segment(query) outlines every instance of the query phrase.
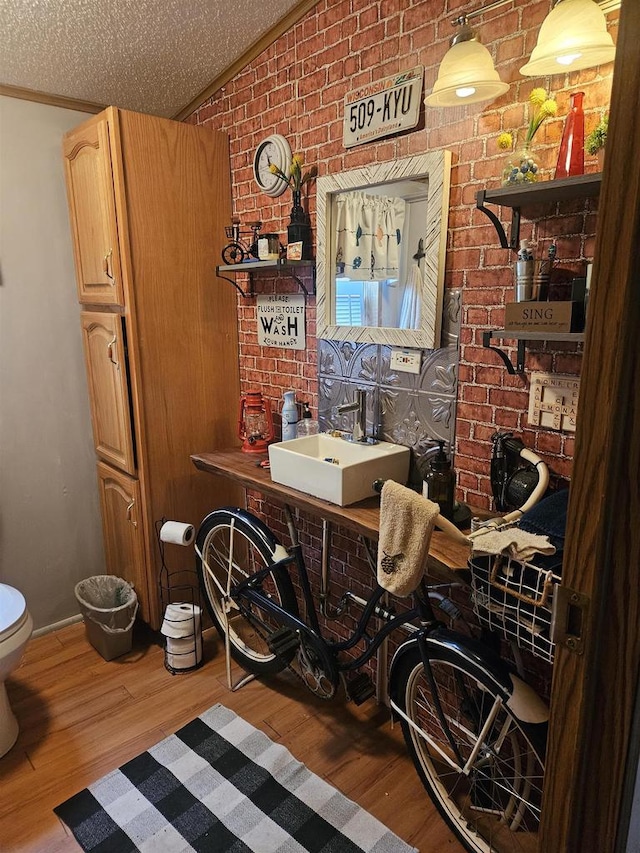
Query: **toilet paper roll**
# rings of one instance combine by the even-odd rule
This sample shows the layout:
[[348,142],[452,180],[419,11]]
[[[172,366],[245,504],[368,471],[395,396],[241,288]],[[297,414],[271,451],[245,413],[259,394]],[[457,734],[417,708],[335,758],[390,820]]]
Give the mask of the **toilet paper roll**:
[[162,526],[160,532],[160,539],[164,542],[186,546],[191,545],[195,536],[195,531],[193,525],[174,521],[167,521]]
[[163,635],[167,637],[179,638],[191,636],[195,633],[200,634],[201,612],[201,608],[196,605],[185,603],[177,603],[175,604],[169,604],[166,609],[164,619],[160,630]]
[[166,661],[168,665],[174,669],[188,669],[197,665],[202,660],[202,637],[198,636],[195,643],[193,637],[177,639],[168,638],[166,642]]

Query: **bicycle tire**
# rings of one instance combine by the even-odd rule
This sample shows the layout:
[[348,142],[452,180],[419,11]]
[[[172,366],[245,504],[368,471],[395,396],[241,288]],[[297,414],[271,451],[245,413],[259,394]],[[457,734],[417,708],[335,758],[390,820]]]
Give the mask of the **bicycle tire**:
[[[485,668],[457,649],[427,638],[427,647],[433,678],[452,739],[458,751],[457,757],[440,721],[419,648],[416,644],[400,659],[393,693],[396,704],[422,732],[427,731],[431,740],[426,739],[402,716],[401,723],[407,747],[423,784],[439,812],[465,848],[472,853],[534,853],[538,848],[538,834],[544,772],[544,749],[546,738],[546,723],[523,723],[507,705],[513,695],[505,686],[504,679],[494,677],[491,664]],[[475,740],[481,745],[466,774],[461,771],[460,764],[470,759]],[[452,767],[435,749],[434,742],[456,766]],[[487,729],[481,743],[478,734],[485,725]],[[488,722],[495,704],[496,720]],[[520,681],[523,690],[531,690]]]
[[239,243],[235,242],[225,246],[222,252],[222,257],[225,264],[230,265],[241,263],[247,255],[242,246]]
[[[200,585],[208,612],[221,637],[225,639],[225,622],[222,593],[211,573],[226,590],[231,543],[233,547],[232,585],[285,556],[286,552],[274,535],[258,518],[243,510],[229,507],[215,510],[206,517],[200,526],[196,540],[196,566]],[[228,618],[230,647],[232,658],[247,671],[257,675],[269,675],[283,670],[293,658],[295,649],[275,654],[269,649],[265,637],[280,627],[275,617],[254,605],[242,600],[238,609],[231,610]],[[285,567],[279,566],[267,575],[261,585],[262,591],[293,615],[298,615],[298,605],[292,582]],[[206,560],[209,570],[205,566],[202,558]]]

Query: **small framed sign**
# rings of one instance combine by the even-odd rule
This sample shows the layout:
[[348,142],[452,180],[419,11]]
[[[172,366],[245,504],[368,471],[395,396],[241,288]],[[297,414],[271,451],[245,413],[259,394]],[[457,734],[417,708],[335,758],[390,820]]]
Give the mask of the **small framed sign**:
[[419,120],[424,71],[423,66],[416,66],[410,70],[375,82],[346,94],[344,101],[343,140],[344,146],[348,148],[415,127]]
[[305,298],[303,294],[274,294],[270,295],[257,296],[258,342],[260,346],[279,347],[301,350],[305,349],[306,345],[305,314]]

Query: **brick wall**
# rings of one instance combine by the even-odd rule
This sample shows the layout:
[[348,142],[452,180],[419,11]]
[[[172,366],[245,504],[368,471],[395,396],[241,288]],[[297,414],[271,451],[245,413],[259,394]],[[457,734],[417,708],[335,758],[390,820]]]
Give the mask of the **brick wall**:
[[[342,143],[343,96],[349,90],[419,64],[425,66],[425,88],[431,89],[452,32],[451,19],[480,5],[459,0],[321,0],[315,9],[265,51],[188,119],[229,133],[234,211],[245,223],[261,218],[265,229],[285,235],[291,201],[289,191],[275,200],[259,193],[252,176],[253,153],[261,140],[274,132],[286,136],[294,152],[302,152],[308,164],[317,164],[320,175],[443,148],[453,152],[445,286],[463,289],[463,302],[456,430],[456,468],[459,498],[481,507],[490,507],[489,459],[491,434],[498,428],[513,430],[541,455],[561,478],[570,477],[574,439],[566,433],[530,429],[527,424],[528,378],[509,375],[496,355],[482,347],[482,330],[502,327],[505,301],[512,299],[511,251],[501,249],[493,226],[475,207],[477,189],[499,187],[504,155],[495,145],[498,132],[525,128],[529,92],[548,81],[522,78],[518,71],[533,50],[541,22],[550,9],[550,0],[516,1],[475,21],[481,39],[495,57],[498,71],[512,86],[504,96],[488,106],[426,110],[417,129],[403,135],[345,150]],[[317,408],[315,317],[315,299],[307,300],[307,348],[305,352],[258,346],[255,300],[238,297],[242,388],[259,387],[278,409],[285,389],[294,388]],[[561,209],[540,211],[540,218],[523,219],[521,233],[544,249],[553,237],[558,238],[558,264],[578,274],[593,255],[597,202],[564,203]],[[536,136],[536,148],[548,177],[554,167],[571,91],[584,90],[587,133],[596,124],[609,102],[612,66],[550,78],[558,104],[558,118],[547,121]],[[346,589],[362,594],[371,588],[371,574],[362,549],[350,533],[337,530],[332,541],[332,603]],[[552,348],[528,348],[526,369],[580,374],[581,347],[560,342]],[[317,593],[321,531],[316,518],[300,518],[301,541],[312,571],[312,586]],[[289,541],[281,511],[259,495],[251,495],[249,505],[264,516],[283,541]],[[260,276],[255,285],[259,293],[298,292],[297,284]],[[305,202],[314,222],[315,192],[313,185]],[[596,158],[586,158],[586,171],[597,171]],[[329,627],[344,636],[349,620],[340,627],[331,622]],[[503,221],[509,222],[511,213],[505,209]]]
[[[463,319],[456,433],[456,464],[459,497],[479,506],[489,506],[489,438],[496,428],[513,429],[544,458],[560,477],[570,476],[574,439],[566,434],[527,427],[528,377],[509,376],[496,355],[482,347],[482,330],[502,327],[504,302],[511,300],[511,252],[500,248],[493,226],[474,206],[477,189],[498,187],[504,154],[497,149],[495,138],[500,131],[525,128],[529,92],[548,81],[520,77],[518,70],[533,50],[540,24],[549,10],[549,0],[509,4],[474,21],[480,37],[494,55],[501,78],[512,83],[508,92],[492,104],[449,109],[427,109],[417,130],[346,151],[342,144],[343,96],[351,89],[418,64],[425,65],[425,88],[431,88],[452,31],[451,18],[478,5],[449,0],[444,15],[441,0],[372,2],[365,0],[319,2],[317,7],[197,110],[189,120],[227,131],[230,136],[234,210],[245,222],[261,218],[265,230],[285,234],[291,200],[289,192],[273,200],[259,192],[252,178],[252,156],[261,138],[279,132],[323,174],[440,148],[449,148],[453,156],[445,286],[463,289]],[[308,300],[306,352],[257,346],[255,300],[238,297],[242,388],[257,386],[278,405],[284,389],[295,388],[316,405],[315,300]],[[523,220],[521,236],[531,238],[541,250],[557,236],[559,264],[578,274],[593,254],[597,202],[563,203],[561,210],[541,210],[539,219]],[[553,170],[571,91],[585,91],[586,130],[593,128],[609,101],[612,65],[549,79],[558,103],[558,117],[547,121],[536,135],[536,148],[548,176]],[[578,374],[581,362],[580,346],[561,342],[550,348],[528,348],[527,371],[539,369]],[[295,283],[259,279],[257,292],[298,291]],[[306,202],[313,221],[315,202],[313,185]],[[586,158],[587,171],[597,171],[596,158]],[[504,222],[510,221],[510,211],[504,211]]]

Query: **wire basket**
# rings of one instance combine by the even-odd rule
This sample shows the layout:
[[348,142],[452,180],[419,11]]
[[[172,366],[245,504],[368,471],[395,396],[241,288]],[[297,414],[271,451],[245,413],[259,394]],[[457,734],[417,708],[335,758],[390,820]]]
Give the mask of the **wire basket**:
[[235,237],[235,232],[236,226],[230,225],[232,226],[225,226],[225,233],[226,237],[230,239],[234,239]]
[[518,646],[549,662],[553,662],[554,646],[550,637],[553,595],[555,585],[561,582],[561,560],[546,561],[544,566],[516,560],[504,555],[483,555],[471,558],[468,565],[471,573],[471,594],[474,612],[481,625],[510,641],[515,641]]

